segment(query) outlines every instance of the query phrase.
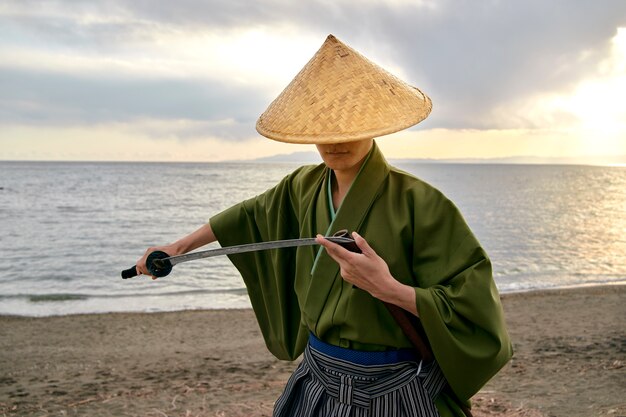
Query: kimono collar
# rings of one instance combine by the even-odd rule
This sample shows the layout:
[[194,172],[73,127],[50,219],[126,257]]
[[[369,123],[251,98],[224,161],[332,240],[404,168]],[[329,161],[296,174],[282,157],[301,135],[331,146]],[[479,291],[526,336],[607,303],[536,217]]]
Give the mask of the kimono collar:
[[[333,173],[331,169],[327,168],[326,178],[327,190],[328,205],[330,214],[331,222],[335,219],[337,213],[341,207],[343,200],[340,204],[339,207],[335,210],[333,202],[332,193],[332,183]],[[365,156],[364,161],[348,190],[348,193],[363,170],[372,154],[372,150],[371,148],[367,155]],[[371,147],[375,146],[375,144]]]
[[[318,216],[323,215],[317,220],[318,227],[328,220],[330,224],[327,230],[317,230],[318,234],[327,231],[327,236],[343,229],[360,232],[360,228],[375,201],[382,190],[383,185],[389,173],[390,168],[375,141],[359,174],[355,179],[344,199],[334,219],[329,220],[329,197],[327,191],[327,183],[330,179],[330,171],[327,171],[324,187],[322,187],[317,210]],[[309,291],[304,306],[303,313],[311,318],[319,316],[334,282],[339,273],[339,265],[323,250],[316,260],[312,273],[311,285],[316,287],[316,291]]]
[[[329,231],[331,234],[346,228],[349,232],[358,231],[365,217],[378,194],[380,187],[387,176],[390,170],[389,166],[380,151],[375,141],[364,163],[349,189],[340,206],[333,221]],[[331,171],[328,171],[326,181],[329,182]]]

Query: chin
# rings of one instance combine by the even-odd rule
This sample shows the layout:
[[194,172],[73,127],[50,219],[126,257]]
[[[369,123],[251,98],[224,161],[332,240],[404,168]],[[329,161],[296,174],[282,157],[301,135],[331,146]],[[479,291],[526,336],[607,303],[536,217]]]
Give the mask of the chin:
[[344,170],[349,168],[355,164],[350,160],[344,157],[332,157],[326,156],[323,160],[327,167],[334,170]]

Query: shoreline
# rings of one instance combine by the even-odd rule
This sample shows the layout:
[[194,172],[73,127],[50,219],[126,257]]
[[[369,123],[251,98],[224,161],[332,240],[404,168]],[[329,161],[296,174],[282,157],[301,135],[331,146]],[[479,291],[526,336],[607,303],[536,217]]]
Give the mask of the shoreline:
[[[0,313],[0,318],[5,317],[14,317],[35,318],[58,317],[90,315],[125,314],[155,314],[200,311],[216,311],[247,310],[251,310],[251,307],[238,307],[196,308],[146,311],[140,310],[108,311],[96,312],[56,313],[44,315],[30,315],[6,313]],[[626,287],[626,280],[621,281],[617,281],[601,283],[584,283],[558,287],[525,289],[520,289],[512,291],[499,291],[501,299],[521,294],[537,294],[545,292],[553,292],[584,289],[589,289],[611,287]],[[73,301],[74,299],[60,300],[62,302],[69,301]],[[38,304],[46,301],[37,301]],[[56,302],[52,300],[48,302]]]
[[[251,309],[242,308],[139,313],[97,313],[42,317],[0,316],[0,415],[42,416],[46,415],[193,416],[270,416],[272,406],[297,363],[278,361],[267,352]],[[542,416],[626,416],[626,401],[622,400],[626,385],[626,330],[622,324],[626,313],[626,285],[602,285],[579,288],[540,290],[502,294],[503,305],[515,352],[514,358],[474,398],[475,416],[537,417]]]

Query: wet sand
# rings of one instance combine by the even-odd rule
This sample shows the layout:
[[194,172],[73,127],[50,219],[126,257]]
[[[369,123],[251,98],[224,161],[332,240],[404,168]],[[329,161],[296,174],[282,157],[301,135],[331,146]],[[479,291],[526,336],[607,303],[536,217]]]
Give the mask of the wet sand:
[[[269,416],[274,402],[296,364],[276,360],[266,350],[252,313],[248,310],[207,310],[167,313],[99,314],[41,318],[0,316],[0,415],[49,416]],[[474,399],[474,416],[626,416],[626,325],[626,286],[606,286],[503,295],[503,303],[516,354],[513,359]]]

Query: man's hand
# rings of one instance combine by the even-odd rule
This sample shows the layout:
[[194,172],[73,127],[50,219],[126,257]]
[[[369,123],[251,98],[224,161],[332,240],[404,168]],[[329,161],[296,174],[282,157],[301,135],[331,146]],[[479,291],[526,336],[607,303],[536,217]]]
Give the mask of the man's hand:
[[369,293],[374,297],[386,302],[397,305],[417,316],[414,289],[397,281],[391,274],[387,264],[370,246],[367,241],[354,231],[352,236],[362,253],[354,253],[326,239],[322,235],[317,235],[316,241],[325,248],[328,254],[339,264],[342,277],[348,282]]

